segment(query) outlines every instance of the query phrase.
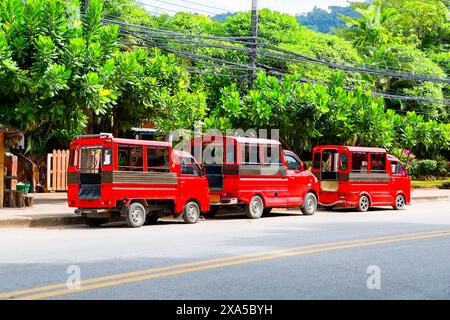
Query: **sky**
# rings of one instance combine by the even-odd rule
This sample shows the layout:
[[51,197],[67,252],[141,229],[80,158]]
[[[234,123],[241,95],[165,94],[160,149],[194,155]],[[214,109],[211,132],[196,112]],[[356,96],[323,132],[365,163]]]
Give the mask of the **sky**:
[[[245,11],[251,9],[252,0],[138,0],[145,4],[145,9],[151,12],[173,14],[178,11],[187,11],[210,15],[239,11]],[[292,15],[303,13],[310,11],[316,6],[326,10],[330,6],[348,6],[348,0],[259,0],[259,8],[268,8],[272,10],[288,13]]]

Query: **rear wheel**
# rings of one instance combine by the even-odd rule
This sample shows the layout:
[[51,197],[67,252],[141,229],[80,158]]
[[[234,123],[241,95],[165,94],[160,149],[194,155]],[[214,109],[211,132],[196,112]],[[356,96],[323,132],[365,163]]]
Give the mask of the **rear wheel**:
[[359,200],[357,208],[357,211],[361,212],[365,212],[368,211],[370,205],[370,201],[367,195],[362,195]]
[[305,200],[301,208],[301,210],[304,215],[312,215],[316,212],[317,206],[317,198],[314,193],[310,192],[308,192],[305,198]]
[[91,227],[98,227],[102,225],[103,224],[108,222],[108,219],[96,218],[86,218],[85,223],[87,225]]
[[182,215],[185,222],[189,224],[193,224],[197,222],[200,216],[200,209],[197,203],[192,201],[189,201],[185,206],[183,210],[183,215]]
[[251,218],[252,219],[257,219],[261,217],[263,213],[264,209],[264,204],[262,198],[259,196],[254,196],[251,200],[249,204],[250,205],[245,206],[245,210],[247,217]]
[[141,203],[136,202],[131,204],[130,204],[126,209],[125,219],[129,227],[134,228],[138,228],[145,224],[146,216],[146,211],[144,207]]
[[406,203],[405,197],[401,194],[398,194],[395,201],[395,205],[392,207],[397,210],[401,210],[405,209]]

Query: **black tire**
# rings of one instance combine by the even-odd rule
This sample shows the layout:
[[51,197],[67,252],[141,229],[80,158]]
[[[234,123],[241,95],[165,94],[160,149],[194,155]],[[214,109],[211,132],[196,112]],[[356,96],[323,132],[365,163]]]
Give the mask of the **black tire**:
[[103,224],[108,222],[108,219],[100,218],[86,218],[85,220],[85,224],[91,227],[98,227],[102,225]]
[[364,195],[362,195],[359,200],[358,202],[358,206],[356,208],[358,212],[367,212],[370,206],[370,200],[368,196]]
[[197,222],[200,216],[201,212],[199,207],[197,203],[193,201],[191,201],[187,203],[184,207],[182,216],[185,223],[189,224],[193,224]]
[[245,212],[247,216],[248,217],[252,219],[257,219],[261,217],[263,213],[264,209],[264,203],[261,197],[257,195],[251,199],[249,204],[245,206]]
[[152,225],[156,224],[159,218],[159,214],[157,212],[150,215],[149,213],[146,217],[146,224]]
[[263,212],[263,216],[267,216],[270,215],[270,214],[272,210],[272,208],[264,208]]
[[210,210],[205,213],[204,212],[204,217],[208,218],[212,218],[215,217],[218,212],[219,208],[217,207],[210,207]]
[[315,211],[316,213],[318,203],[317,198],[314,193],[310,192],[308,192],[305,197],[304,203],[303,204],[301,208],[301,212],[305,215],[314,215]]
[[396,210],[404,210],[406,207],[406,202],[405,198],[402,194],[398,194],[400,195],[397,195],[395,201],[395,205],[392,207]]
[[144,224],[146,220],[146,211],[144,207],[141,203],[135,202],[133,203],[132,203],[126,208],[125,219],[129,227],[134,228],[138,228],[144,225]]

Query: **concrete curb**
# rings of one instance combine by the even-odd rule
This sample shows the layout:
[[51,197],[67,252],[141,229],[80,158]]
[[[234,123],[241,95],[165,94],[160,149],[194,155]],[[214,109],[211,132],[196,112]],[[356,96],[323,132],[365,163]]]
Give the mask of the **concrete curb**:
[[[13,228],[36,227],[49,227],[64,226],[77,225],[84,224],[84,219],[77,215],[69,216],[68,215],[61,217],[46,217],[24,218],[0,219],[0,228]],[[418,196],[411,199],[413,202],[419,200],[417,201],[428,200],[432,201],[435,200],[450,200],[450,196]]]
[[73,225],[84,224],[83,218],[79,216],[67,216],[65,217],[51,217],[29,218],[20,218],[8,219],[0,220],[0,228],[11,228],[34,227],[41,227],[64,226]]

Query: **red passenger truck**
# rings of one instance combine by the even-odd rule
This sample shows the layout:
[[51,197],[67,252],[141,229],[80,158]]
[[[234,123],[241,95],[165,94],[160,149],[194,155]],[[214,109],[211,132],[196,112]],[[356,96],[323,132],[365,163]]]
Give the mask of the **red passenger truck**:
[[201,212],[209,211],[209,197],[208,182],[200,166],[189,153],[173,150],[167,142],[148,141],[114,138],[108,134],[78,136],[70,143],[70,153],[68,171],[68,206],[77,208],[76,212],[85,217],[88,225],[97,226],[107,222],[112,218],[124,218],[130,227],[140,227],[146,222],[155,223],[158,218],[165,215],[182,216],[186,223],[196,223]]
[[329,209],[335,207],[356,207],[358,211],[364,212],[368,210],[370,206],[391,206],[395,209],[404,209],[406,205],[410,203],[410,177],[401,162],[394,156],[387,154],[386,150],[381,148],[326,145],[324,146],[316,146],[313,150],[313,165],[312,172],[320,182],[320,190],[319,194],[320,204]]
[[311,215],[315,213],[318,201],[318,181],[307,169],[307,165],[301,162],[299,158],[292,152],[283,150],[279,141],[275,140],[226,136],[206,136],[192,139],[193,155],[202,163],[209,182],[211,209],[206,216],[214,216],[220,207],[235,206],[243,206],[248,217],[254,219],[270,212],[272,208],[300,207],[302,212],[307,215]]

